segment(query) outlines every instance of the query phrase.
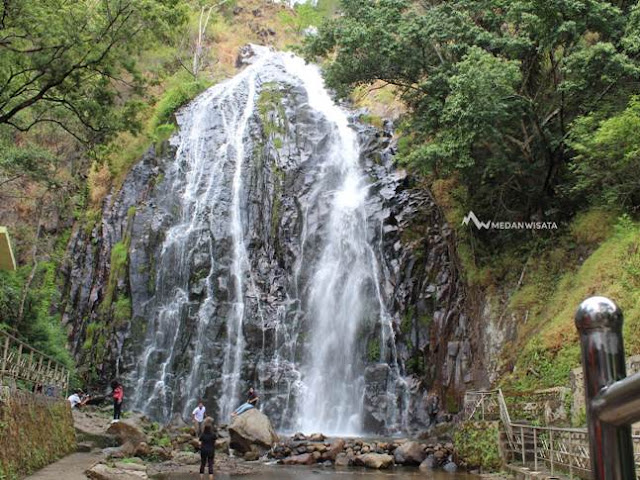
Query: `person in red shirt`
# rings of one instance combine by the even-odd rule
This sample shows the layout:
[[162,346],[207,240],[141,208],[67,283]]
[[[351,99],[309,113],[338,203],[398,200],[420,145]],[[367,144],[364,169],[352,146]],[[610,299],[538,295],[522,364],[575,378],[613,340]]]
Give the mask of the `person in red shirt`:
[[114,412],[113,421],[115,422],[119,421],[122,410],[122,404],[124,395],[123,386],[118,381],[114,380],[111,384],[113,390],[112,394],[114,405]]

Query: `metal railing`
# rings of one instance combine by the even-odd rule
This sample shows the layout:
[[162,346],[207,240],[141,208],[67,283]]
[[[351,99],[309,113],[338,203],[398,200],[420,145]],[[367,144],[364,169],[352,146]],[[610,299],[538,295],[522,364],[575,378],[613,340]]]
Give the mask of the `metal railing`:
[[[546,469],[550,471],[552,475],[562,472],[572,477],[576,476],[587,479],[592,477],[589,435],[588,430],[583,428],[563,428],[544,426],[535,426],[512,423],[513,436],[507,447],[508,453],[512,461],[531,468],[535,471]],[[640,436],[632,436],[634,455],[634,471],[640,472]]]
[[499,390],[490,390],[486,391],[469,391],[465,392],[464,401],[463,414],[466,420],[470,420],[476,418],[482,421],[489,420],[496,420],[500,419],[500,405],[498,399],[498,394]]
[[68,368],[58,361],[34,348],[7,332],[0,330],[0,384],[3,388],[4,395],[7,391],[17,390],[21,383],[38,395],[53,397],[61,397],[66,396],[69,384],[70,372]]
[[575,316],[575,323],[580,335],[585,388],[586,408],[593,476],[594,480],[636,480],[637,452],[631,433],[631,424],[640,420],[640,373],[627,377],[622,334],[623,314],[615,303],[605,297],[592,297],[581,303]]
[[[538,471],[545,469],[555,475],[561,472],[572,477],[591,478],[589,435],[587,428],[568,428],[530,425],[511,420],[506,398],[501,389],[483,391],[469,391],[465,393],[464,410],[464,420],[500,421],[505,433],[506,441],[503,452],[512,464],[517,464]],[[634,456],[634,469],[640,474],[640,435],[632,437]]]

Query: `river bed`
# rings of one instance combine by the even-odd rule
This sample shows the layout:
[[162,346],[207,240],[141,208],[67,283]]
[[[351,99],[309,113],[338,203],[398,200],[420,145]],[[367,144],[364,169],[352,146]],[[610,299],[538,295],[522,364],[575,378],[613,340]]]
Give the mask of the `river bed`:
[[[416,468],[401,467],[388,470],[373,470],[362,468],[346,468],[342,469],[311,467],[269,466],[260,467],[260,472],[239,475],[235,474],[215,473],[216,480],[302,480],[386,480],[415,479],[419,478],[433,480],[481,480],[479,476],[464,472],[456,473],[448,473],[440,470],[426,471],[421,471]],[[193,480],[195,475],[191,473],[168,473],[155,476],[159,480]],[[203,478],[208,479],[208,475]]]

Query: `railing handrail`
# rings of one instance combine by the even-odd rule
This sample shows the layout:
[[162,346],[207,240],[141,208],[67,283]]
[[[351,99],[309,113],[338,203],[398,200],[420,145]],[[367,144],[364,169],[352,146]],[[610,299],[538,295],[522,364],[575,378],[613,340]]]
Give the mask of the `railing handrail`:
[[575,315],[575,323],[580,339],[584,377],[586,413],[593,475],[595,480],[636,480],[635,455],[630,423],[640,420],[640,376],[627,377],[622,331],[623,321],[622,312],[614,302],[604,297],[591,297],[581,303]]
[[[465,392],[465,412],[468,419],[473,419],[480,411],[483,420],[488,411],[495,415],[495,410],[499,408],[499,418],[506,434],[507,450],[524,464],[531,466],[537,471],[540,464],[546,464],[553,474],[559,469],[567,470],[571,477],[577,472],[583,476],[591,474],[591,461],[588,452],[589,444],[588,440],[589,434],[587,428],[565,427],[559,427],[547,425],[537,425],[511,420],[505,396],[502,390],[498,388],[493,390],[469,391]],[[632,441],[640,456],[640,435],[632,435]],[[640,472],[640,463],[635,462],[636,470]]]
[[[0,329],[0,337],[4,336],[7,337],[14,342],[19,344],[38,355],[51,362],[66,370],[68,370],[67,366],[58,360],[51,356],[45,353],[30,345],[24,341],[7,332],[6,330]],[[3,345],[0,343],[0,347]]]
[[32,385],[34,392],[45,389],[54,392],[53,395],[60,395],[65,396],[68,389],[71,370],[61,362],[5,331],[0,329],[0,384],[26,382]]
[[573,433],[587,433],[587,428],[569,427],[563,427],[545,426],[535,425],[523,423],[511,423],[512,427],[522,428],[529,428],[533,429],[551,431]]
[[[552,476],[555,466],[567,467],[571,476],[574,469],[590,473],[594,480],[636,480],[640,466],[640,435],[632,435],[631,424],[640,420],[640,373],[627,377],[622,333],[623,317],[622,312],[614,302],[604,297],[592,297],[581,303],[575,316],[575,323],[579,333],[582,358],[587,424],[587,429],[535,425],[511,422],[502,390],[497,393],[501,419],[507,433],[510,451],[525,464],[533,457],[534,467],[537,471],[538,459],[550,463]],[[482,405],[483,416],[485,412],[484,403],[489,392],[469,392],[465,399],[480,398],[470,415],[475,415],[478,405]]]

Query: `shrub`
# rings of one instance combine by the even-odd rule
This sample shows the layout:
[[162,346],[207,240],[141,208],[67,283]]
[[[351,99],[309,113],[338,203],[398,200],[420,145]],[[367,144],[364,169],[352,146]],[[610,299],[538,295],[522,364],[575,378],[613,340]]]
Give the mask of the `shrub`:
[[158,126],[172,122],[172,117],[178,108],[184,105],[207,87],[206,83],[202,81],[193,81],[189,82],[181,82],[167,90],[156,105],[155,112],[152,122],[152,126],[155,130]]
[[486,471],[498,471],[501,467],[502,463],[499,450],[499,430],[497,422],[462,422],[454,434],[454,443],[458,459],[463,461],[471,467],[480,468]]

